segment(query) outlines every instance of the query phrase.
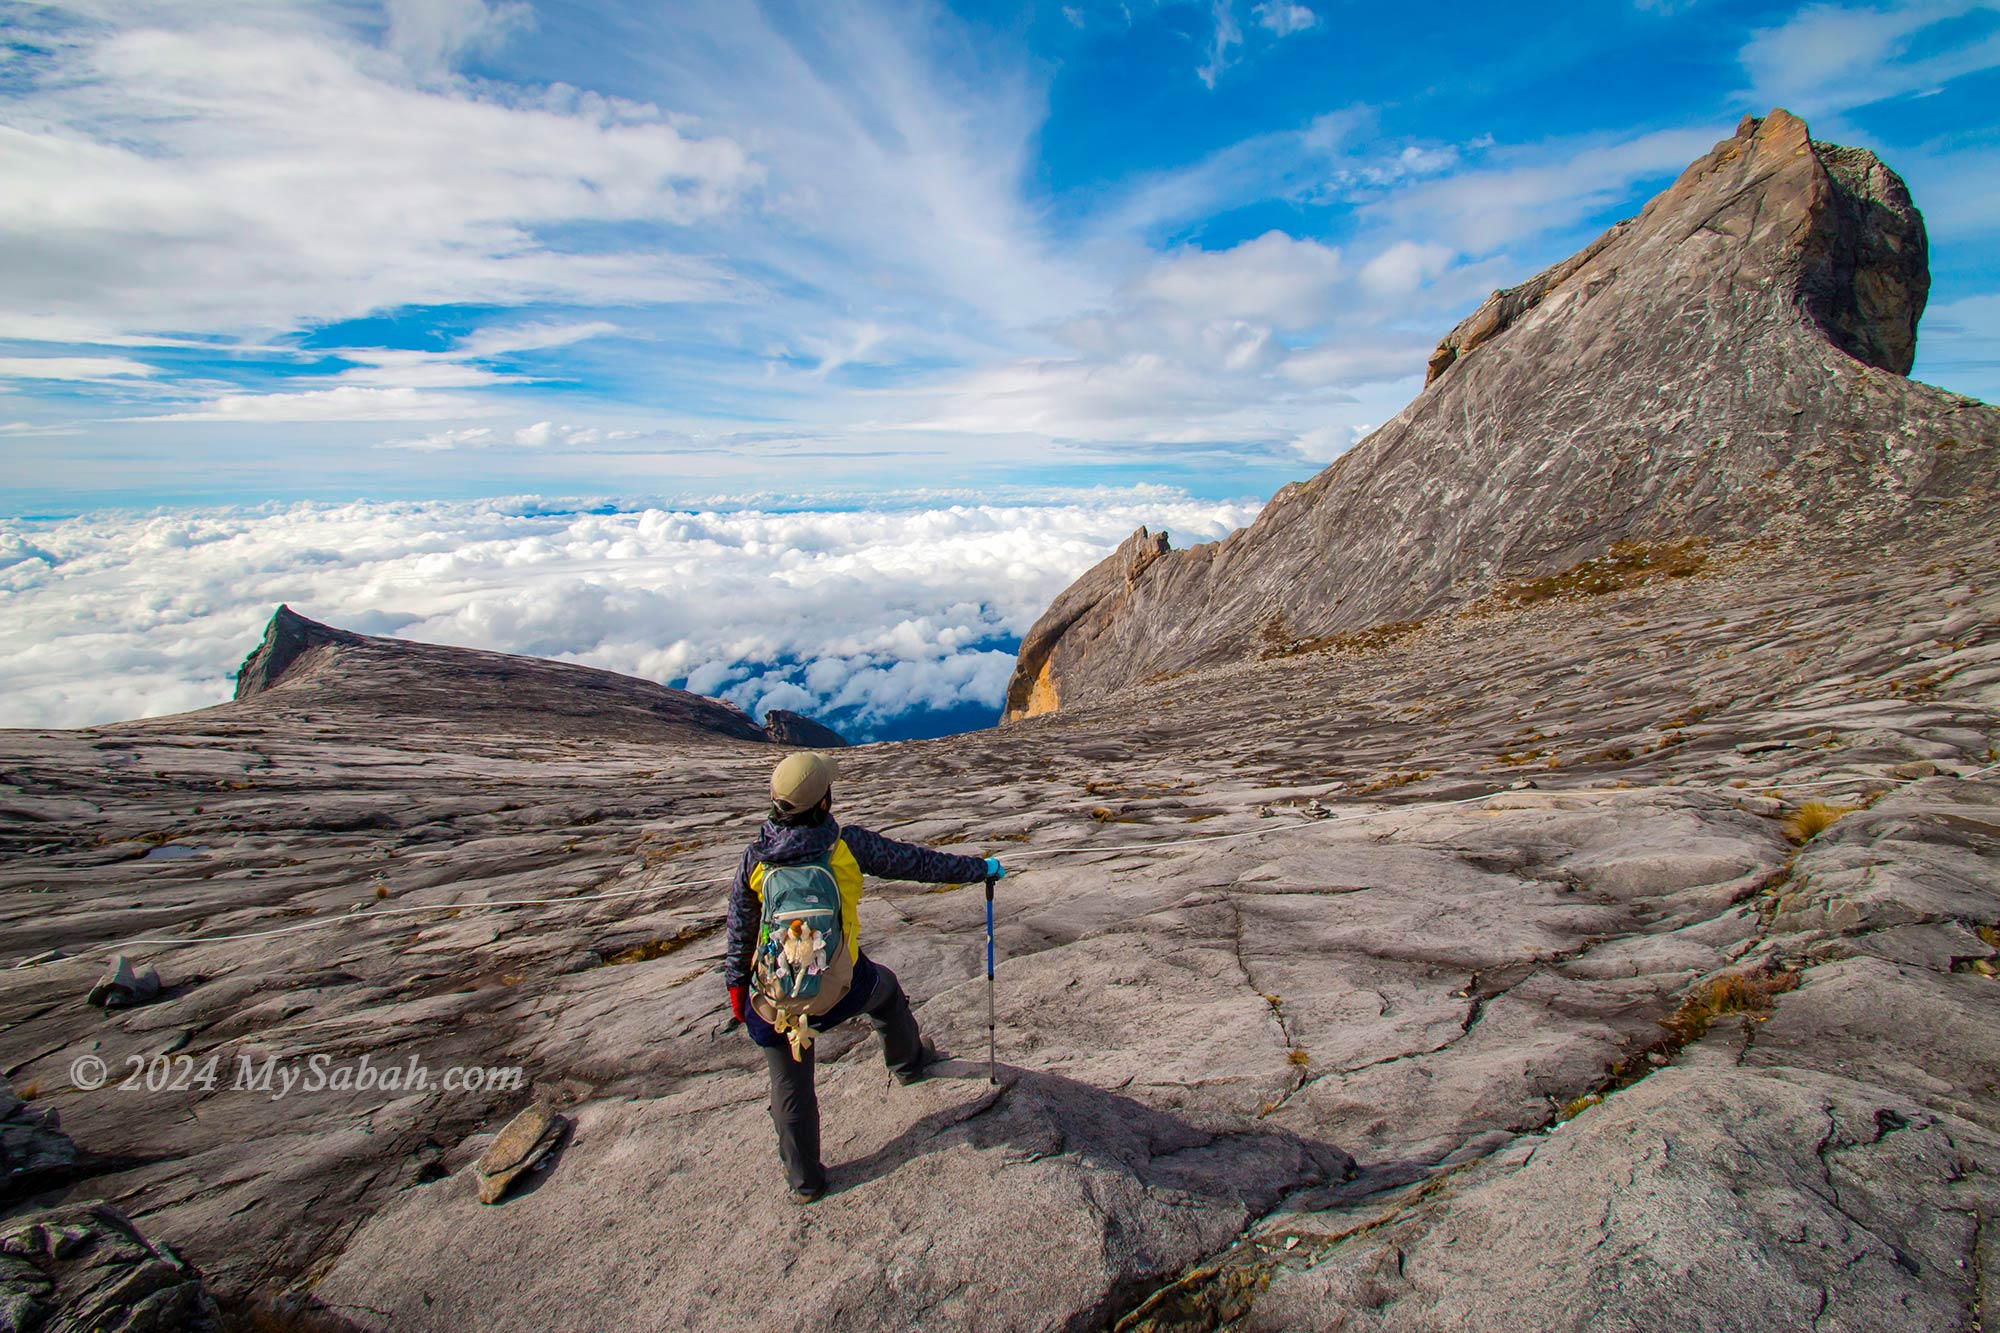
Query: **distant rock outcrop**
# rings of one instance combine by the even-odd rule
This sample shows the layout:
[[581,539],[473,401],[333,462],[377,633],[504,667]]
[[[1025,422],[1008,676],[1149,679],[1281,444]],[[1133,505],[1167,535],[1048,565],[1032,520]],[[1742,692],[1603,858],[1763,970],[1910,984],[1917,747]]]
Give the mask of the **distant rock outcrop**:
[[425,724],[445,718],[457,729],[503,726],[570,739],[594,736],[641,740],[701,735],[753,741],[768,740],[765,731],[735,705],[596,668],[479,650],[367,636],[326,626],[280,605],[260,642],[238,671],[235,708],[298,710],[302,718],[324,713]]
[[784,745],[815,749],[847,747],[848,743],[838,732],[804,715],[787,710],[773,709],[765,715],[764,730],[772,742]]
[[216,1333],[223,1327],[220,1310],[203,1287],[201,1274],[167,1246],[148,1242],[122,1213],[101,1203],[90,1203],[11,1219],[0,1228],[0,1328],[49,1333]]
[[[268,624],[263,639],[238,670],[234,697],[238,700],[249,698],[274,687],[299,664],[302,672],[308,669],[313,653],[338,645],[363,647],[369,641],[363,636],[324,625],[301,616],[282,603]],[[308,664],[300,665],[301,657],[308,658]]]
[[1563,263],[1491,298],[1439,342],[1423,392],[1402,413],[1310,481],[1282,488],[1253,525],[1220,542],[1173,553],[1144,529],[1059,598],[1025,638],[1007,700],[1009,720],[1104,696],[1141,681],[1391,622],[1407,622],[1477,597],[1503,581],[1559,572],[1624,542],[1746,537],[1776,529],[1903,521],[1919,502],[1992,503],[2000,410],[1905,379],[1929,285],[1924,227],[1901,180],[1869,151],[1812,142],[1804,122],[1782,110],[1744,123],[1642,210]]
[[1152,533],[1142,526],[1112,553],[1063,592],[1025,636],[1019,654],[1019,665],[1010,682],[1004,715],[1012,717],[1051,711],[1060,704],[1052,674],[1054,648],[1061,642],[1070,657],[1088,651],[1089,641],[1134,589],[1140,575],[1169,551],[1168,533]]
[[0,1083],[0,1205],[24,1196],[75,1173],[81,1160],[74,1142],[61,1130],[59,1115],[53,1108],[38,1111],[13,1093],[4,1083]]

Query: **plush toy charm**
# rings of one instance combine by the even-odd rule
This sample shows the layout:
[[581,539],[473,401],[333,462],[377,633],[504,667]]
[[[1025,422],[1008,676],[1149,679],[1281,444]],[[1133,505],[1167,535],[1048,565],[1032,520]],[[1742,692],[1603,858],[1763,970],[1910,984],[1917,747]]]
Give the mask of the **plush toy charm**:
[[782,936],[775,970],[781,984],[787,993],[796,996],[807,978],[818,975],[824,970],[826,963],[825,939],[821,933],[805,925],[802,920],[793,919]]

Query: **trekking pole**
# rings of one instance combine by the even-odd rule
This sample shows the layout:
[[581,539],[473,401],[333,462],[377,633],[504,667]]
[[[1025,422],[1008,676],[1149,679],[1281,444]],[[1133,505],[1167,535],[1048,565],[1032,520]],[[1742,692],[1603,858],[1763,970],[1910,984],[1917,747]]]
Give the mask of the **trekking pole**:
[[985,881],[985,891],[987,947],[987,999],[989,1035],[989,1084],[997,1086],[996,1060],[995,979],[994,918],[994,893],[995,877],[989,875]]

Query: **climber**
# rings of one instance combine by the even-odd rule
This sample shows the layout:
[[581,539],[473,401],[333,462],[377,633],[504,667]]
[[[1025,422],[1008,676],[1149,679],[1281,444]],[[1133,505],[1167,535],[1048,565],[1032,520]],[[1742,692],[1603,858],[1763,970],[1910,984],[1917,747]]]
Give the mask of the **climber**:
[[967,883],[1006,875],[998,860],[956,855],[888,839],[858,826],[843,827],[830,816],[836,765],[827,755],[797,752],[777,764],[771,779],[771,810],[757,837],[744,852],[729,898],[724,976],[732,1014],[764,1054],[771,1080],[770,1110],[794,1201],[809,1204],[825,1191],[812,1043],[815,1036],[860,1013],[881,1035],[885,1062],[900,1084],[916,1083],[940,1056],[933,1042],[921,1036],[908,999],[893,972],[868,958],[859,945],[857,907],[864,875],[936,883]]

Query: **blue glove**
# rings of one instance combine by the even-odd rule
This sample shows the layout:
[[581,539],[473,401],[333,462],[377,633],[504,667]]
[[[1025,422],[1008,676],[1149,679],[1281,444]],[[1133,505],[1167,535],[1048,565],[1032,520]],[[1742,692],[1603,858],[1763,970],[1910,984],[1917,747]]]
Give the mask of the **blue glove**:
[[986,874],[989,879],[998,880],[1006,876],[1007,870],[997,859],[990,857],[986,859]]

